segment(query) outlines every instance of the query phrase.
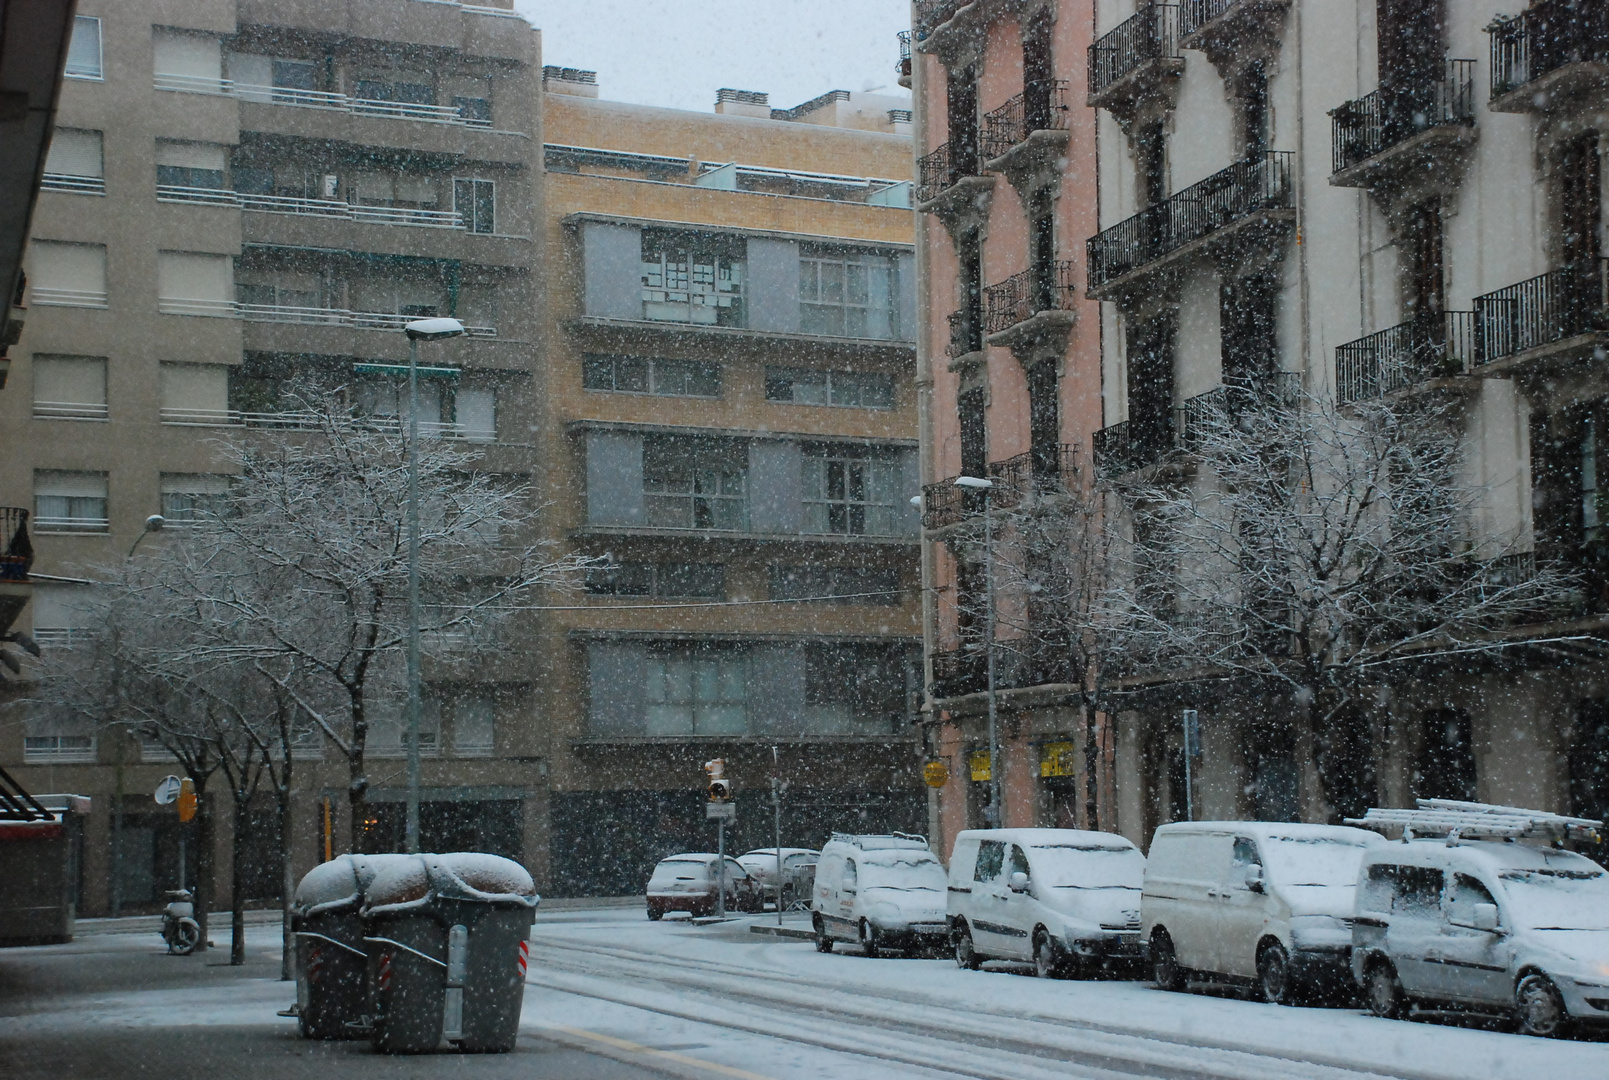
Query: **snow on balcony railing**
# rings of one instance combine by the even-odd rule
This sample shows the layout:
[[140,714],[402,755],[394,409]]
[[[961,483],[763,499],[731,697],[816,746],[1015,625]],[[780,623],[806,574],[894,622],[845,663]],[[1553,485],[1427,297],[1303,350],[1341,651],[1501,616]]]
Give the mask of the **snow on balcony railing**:
[[[159,412],[162,423],[179,426],[238,426],[287,430],[311,430],[317,426],[319,417],[309,412],[244,412],[236,410],[204,410],[164,408]],[[422,437],[471,442],[496,442],[495,430],[470,427],[461,423],[420,420],[419,430]],[[361,418],[364,425],[383,432],[401,434],[406,427],[402,417],[367,416]]]
[[445,123],[458,123],[462,119],[459,110],[450,106],[441,106],[429,104],[354,98],[348,100],[351,112],[367,115]]
[[70,290],[34,286],[31,291],[31,303],[36,306],[60,306],[105,309],[108,305],[106,291]]
[[104,403],[99,404],[45,401],[34,401],[33,406],[33,417],[43,419],[98,420],[105,420],[108,416],[108,406]]
[[76,517],[56,517],[36,516],[33,521],[36,532],[105,533],[109,528],[109,520],[104,518]]
[[[93,764],[97,760],[95,739],[91,736],[24,736],[24,764]],[[36,643],[40,641],[40,632],[36,630],[34,636]]]
[[178,202],[208,205],[233,206],[239,204],[235,193],[227,189],[215,188],[205,188],[164,184],[158,184],[156,190],[158,202]]
[[234,85],[232,80],[159,72],[154,74],[154,85],[156,89],[182,92],[221,95],[230,94]]
[[[168,314],[241,319],[245,321],[287,323],[310,325],[348,326],[365,329],[399,330],[421,316],[378,312],[363,312],[335,308],[256,304],[210,299],[159,297],[158,309],[161,313]],[[494,338],[498,335],[495,327],[465,325],[466,337]]]
[[356,98],[337,92],[314,91],[296,88],[242,83],[229,80],[157,72],[154,76],[154,87],[158,90],[236,97],[247,102],[346,112],[358,115],[432,123],[451,124],[485,130],[493,129],[489,120],[464,115],[459,109],[452,106]]
[[238,207],[249,211],[431,228],[464,229],[463,217],[458,211],[358,205],[335,200],[239,193],[230,190],[158,184],[157,201]]
[[93,636],[93,630],[85,628],[50,627],[36,626],[30,635],[41,650],[68,649],[88,643]]
[[160,419],[163,424],[193,426],[227,426],[240,424],[239,414],[229,410],[212,410],[163,407],[160,411]]
[[80,194],[105,195],[105,183],[103,177],[84,176],[47,172],[42,175],[40,189]]
[[462,216],[459,212],[451,210],[430,210],[409,208],[353,205],[350,214],[356,221],[386,224],[394,224],[436,228],[459,229],[464,227]]

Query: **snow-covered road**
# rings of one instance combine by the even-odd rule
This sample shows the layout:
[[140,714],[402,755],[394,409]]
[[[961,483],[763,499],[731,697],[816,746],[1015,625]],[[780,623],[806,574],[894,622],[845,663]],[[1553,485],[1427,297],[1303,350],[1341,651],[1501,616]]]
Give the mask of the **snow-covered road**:
[[1474,1027],[1384,1021],[1353,1010],[1280,1007],[1206,994],[1167,994],[1133,981],[1042,981],[1007,970],[963,971],[947,960],[820,955],[809,942],[749,933],[750,918],[720,925],[647,922],[639,910],[555,913],[537,918],[524,1024],[547,1037],[687,1074],[772,1078],[955,1077],[1026,1080],[1054,1077],[1190,1077],[1319,1080],[1391,1076],[1409,1080],[1584,1080],[1609,1076],[1609,1043],[1538,1040]]

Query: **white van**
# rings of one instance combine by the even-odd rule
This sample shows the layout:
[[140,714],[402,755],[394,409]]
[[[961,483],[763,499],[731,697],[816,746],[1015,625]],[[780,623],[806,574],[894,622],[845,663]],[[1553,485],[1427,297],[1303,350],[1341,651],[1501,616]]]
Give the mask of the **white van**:
[[1140,892],[1146,859],[1128,839],[1111,833],[1058,829],[965,830],[957,835],[951,855],[948,891],[948,911],[956,963],[972,970],[988,959],[1032,961],[1040,977],[1090,972],[1103,961],[1139,961]]
[[1515,1015],[1523,1032],[1536,1035],[1560,1035],[1574,1020],[1609,1024],[1609,875],[1596,863],[1578,854],[1512,842],[1415,839],[1385,844],[1368,852],[1360,871],[1353,931],[1352,969],[1372,1011],[1381,1016],[1403,1017],[1413,1005]]
[[1141,904],[1141,924],[1158,987],[1180,990],[1191,977],[1256,984],[1269,1002],[1290,1003],[1308,993],[1351,988],[1349,957],[1352,944],[1351,918],[1358,871],[1367,849],[1385,842],[1379,834],[1352,827],[1264,822],[1182,822],[1162,826],[1156,831],[1147,862]]
[[949,936],[944,910],[946,881],[943,868],[923,837],[904,834],[855,836],[835,833],[822,850],[816,867],[811,906],[818,951],[831,952],[836,941],[857,941],[867,956],[876,957],[884,947],[911,950],[944,946]]

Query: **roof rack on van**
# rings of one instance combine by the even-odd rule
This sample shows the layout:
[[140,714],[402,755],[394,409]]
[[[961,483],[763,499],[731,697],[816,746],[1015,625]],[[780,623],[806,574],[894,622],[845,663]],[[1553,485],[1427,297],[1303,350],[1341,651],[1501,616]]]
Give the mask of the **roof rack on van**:
[[853,834],[832,832],[830,840],[853,845],[864,850],[880,848],[929,847],[927,838],[921,835],[897,832],[886,834]]
[[1346,824],[1377,829],[1402,827],[1405,839],[1421,836],[1447,836],[1449,840],[1481,838],[1534,838],[1599,840],[1604,821],[1563,816],[1532,809],[1445,799],[1417,799],[1417,809],[1370,808],[1362,818],[1345,819]]

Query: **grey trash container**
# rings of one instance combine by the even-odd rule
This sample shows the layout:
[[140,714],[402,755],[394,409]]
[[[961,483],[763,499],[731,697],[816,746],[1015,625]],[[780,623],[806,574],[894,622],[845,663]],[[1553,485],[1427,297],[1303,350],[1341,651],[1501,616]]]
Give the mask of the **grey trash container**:
[[372,1042],[380,1052],[415,1053],[432,1050],[446,1042],[470,1052],[506,1052],[514,1048],[523,998],[526,942],[538,901],[529,873],[511,860],[478,853],[415,856],[381,869],[368,891],[363,911],[369,975],[375,1008]]
[[363,923],[359,913],[366,869],[361,857],[343,856],[314,868],[300,881],[293,902],[292,916],[299,1029],[302,1037],[323,1040],[363,1037],[367,1033],[365,1019],[368,1008],[367,964]]

